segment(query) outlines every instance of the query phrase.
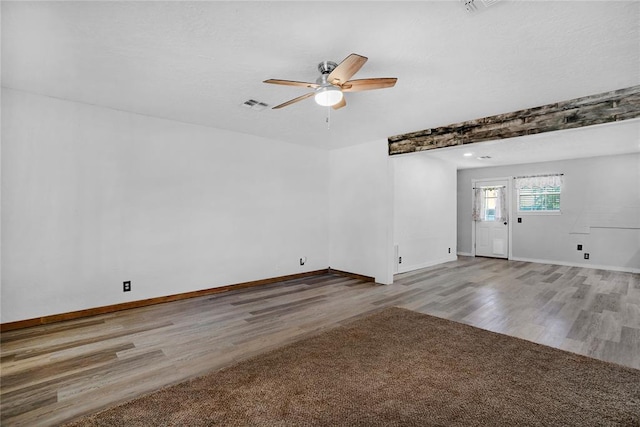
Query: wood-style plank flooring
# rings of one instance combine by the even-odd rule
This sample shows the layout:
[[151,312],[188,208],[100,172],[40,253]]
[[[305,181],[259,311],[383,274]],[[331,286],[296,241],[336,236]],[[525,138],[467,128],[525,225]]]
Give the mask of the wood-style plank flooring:
[[398,306],[601,359],[640,369],[640,275],[599,270],[481,258],[461,257],[456,261],[396,276],[394,285],[378,285],[331,274],[323,275],[60,323],[8,332],[1,335],[1,422],[2,426],[25,425],[57,425],[86,413],[90,413],[170,384],[214,370],[388,306]]

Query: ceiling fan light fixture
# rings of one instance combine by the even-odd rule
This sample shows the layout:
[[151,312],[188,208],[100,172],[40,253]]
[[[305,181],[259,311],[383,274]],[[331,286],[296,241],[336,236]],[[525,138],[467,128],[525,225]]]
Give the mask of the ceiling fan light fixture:
[[332,106],[338,104],[343,98],[343,94],[341,90],[337,87],[333,85],[326,85],[328,86],[323,86],[317,89],[314,97],[317,104],[324,106]]

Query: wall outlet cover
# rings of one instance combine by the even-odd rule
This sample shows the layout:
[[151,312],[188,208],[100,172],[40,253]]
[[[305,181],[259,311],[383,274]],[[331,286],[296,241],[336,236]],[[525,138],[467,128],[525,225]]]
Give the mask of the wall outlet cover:
[[584,259],[587,260],[589,259],[589,253],[584,253]]
[[131,281],[127,281],[123,282],[123,292],[130,292],[131,290]]
[[577,246],[577,250],[580,251],[582,250],[582,244],[578,244]]

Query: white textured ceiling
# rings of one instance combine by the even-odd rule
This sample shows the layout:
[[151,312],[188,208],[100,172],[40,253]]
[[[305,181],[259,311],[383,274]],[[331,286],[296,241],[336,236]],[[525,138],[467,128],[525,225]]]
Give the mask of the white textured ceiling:
[[[384,138],[389,136],[559,101],[640,84],[640,1],[503,1],[477,14],[468,14],[458,0],[437,2],[363,1],[341,2],[217,2],[2,2],[2,86],[147,115],[231,130],[319,148],[336,148]],[[370,58],[355,78],[398,77],[396,88],[347,94],[347,108],[331,112],[330,130],[326,122],[327,110],[310,99],[283,109],[256,111],[241,106],[250,98],[274,105],[305,93],[305,89],[263,84],[267,78],[315,81],[318,61],[340,61],[353,51]],[[623,133],[638,135],[638,121]]]

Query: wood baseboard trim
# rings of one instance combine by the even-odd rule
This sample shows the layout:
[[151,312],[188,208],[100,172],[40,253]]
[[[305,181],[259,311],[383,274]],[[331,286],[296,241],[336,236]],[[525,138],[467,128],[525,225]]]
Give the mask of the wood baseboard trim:
[[[218,287],[183,293],[128,302],[58,314],[0,324],[0,332],[3,332],[59,322],[115,312],[129,309],[142,307],[185,299],[210,295],[235,290],[280,282],[324,274],[332,271],[339,274],[344,274],[327,268],[318,270],[252,281]],[[357,276],[362,278],[367,276],[352,275],[351,277]],[[351,273],[344,273],[347,275]]]
[[361,280],[369,282],[375,282],[375,278],[373,277],[357,274],[330,268],[329,267],[328,272],[340,275],[347,277]]
[[552,260],[540,259],[536,259],[516,257],[512,257],[508,259],[511,261],[518,261],[535,263],[542,264],[546,264],[566,266],[582,268],[603,270],[629,273],[636,274],[640,273],[640,268],[627,267],[604,265],[583,263],[577,262],[569,262]]

